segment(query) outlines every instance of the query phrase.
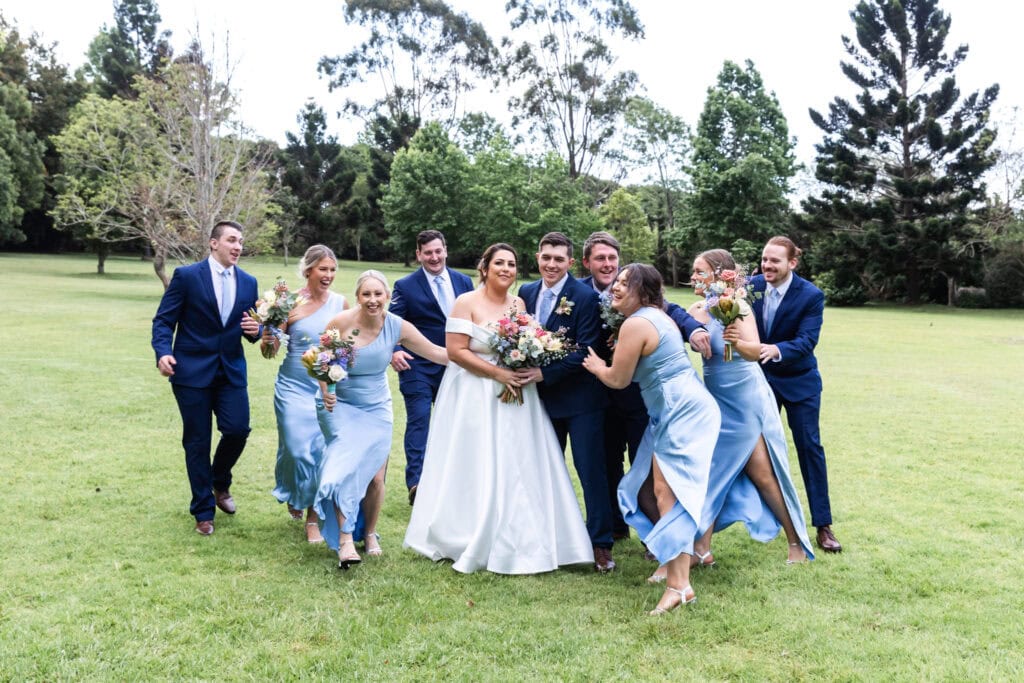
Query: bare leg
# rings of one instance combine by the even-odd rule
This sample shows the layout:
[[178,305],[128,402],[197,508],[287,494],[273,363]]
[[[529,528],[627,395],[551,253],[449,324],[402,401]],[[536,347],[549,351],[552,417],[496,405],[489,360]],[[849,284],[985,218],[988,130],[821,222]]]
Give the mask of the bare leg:
[[[681,553],[666,563],[667,574],[665,591],[655,610],[668,611],[677,607],[684,601],[684,596],[679,593],[687,594],[687,599],[692,596],[689,579],[691,555],[685,553]],[[659,518],[669,513],[677,501],[673,492],[665,479],[655,457],[652,461],[653,486],[659,514]]]
[[745,472],[754,484],[774,515],[780,520],[788,542],[788,560],[798,562],[805,560],[806,555],[785,504],[779,483],[774,472],[763,436],[758,441],[745,467]]
[[375,475],[367,488],[362,506],[365,524],[365,534],[367,541],[367,550],[371,549],[369,537],[374,536],[374,545],[376,540],[376,525],[378,521],[384,498],[387,462]]
[[317,513],[311,505],[306,512],[306,518],[305,529],[308,543],[320,543],[324,541],[319,528],[319,519]]

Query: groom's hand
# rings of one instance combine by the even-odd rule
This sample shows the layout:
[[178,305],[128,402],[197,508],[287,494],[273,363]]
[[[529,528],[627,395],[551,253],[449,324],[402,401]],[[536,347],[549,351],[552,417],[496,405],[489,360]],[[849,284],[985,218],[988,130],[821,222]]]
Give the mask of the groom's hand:
[[412,355],[403,350],[398,350],[393,353],[391,363],[391,367],[397,372],[401,372],[410,369],[410,365],[407,361],[412,358]]
[[532,367],[534,368],[524,368],[516,371],[516,376],[521,382],[523,386],[532,383],[537,383],[543,381],[543,375],[540,368]]
[[176,361],[173,355],[165,355],[160,358],[157,366],[161,374],[166,377],[174,376],[174,366],[176,365]]
[[710,359],[711,353],[710,335],[705,329],[697,329],[690,335],[689,342],[692,349],[697,352],[705,359]]

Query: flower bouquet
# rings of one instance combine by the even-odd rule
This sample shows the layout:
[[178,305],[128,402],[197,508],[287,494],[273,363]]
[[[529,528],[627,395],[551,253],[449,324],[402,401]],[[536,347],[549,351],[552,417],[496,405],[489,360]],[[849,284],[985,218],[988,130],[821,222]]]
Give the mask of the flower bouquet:
[[337,329],[328,329],[320,335],[318,345],[310,346],[301,357],[301,361],[306,368],[309,375],[327,384],[327,393],[335,394],[336,384],[347,378],[349,369],[355,361],[354,338],[360,331],[354,330],[348,339],[343,339]]
[[[308,298],[299,293],[291,292],[284,279],[278,278],[273,289],[266,291],[261,299],[257,300],[255,308],[249,310],[249,315],[261,324],[269,327],[282,346],[287,347],[289,336],[279,328],[287,323],[291,311],[307,302]],[[269,352],[264,350],[264,356],[268,358],[276,356],[276,349],[270,348]]]
[[[752,311],[748,302],[754,295],[748,284],[748,279],[742,269],[725,269],[715,272],[715,279],[705,287],[705,310],[724,327],[736,320],[744,317]],[[727,362],[733,360],[733,351],[731,342],[725,342],[723,358]]]
[[599,296],[599,301],[600,317],[603,322],[601,327],[608,331],[608,346],[613,352],[619,330],[626,317],[612,306],[612,298],[609,292],[602,292]]
[[[546,330],[530,315],[513,309],[504,317],[489,325],[494,331],[489,344],[496,355],[500,366],[513,370],[531,367],[543,367],[556,360],[563,358],[576,349],[575,343],[565,337],[565,327],[555,331]],[[499,396],[501,402],[522,405],[523,397],[521,388],[510,388],[505,386]]]

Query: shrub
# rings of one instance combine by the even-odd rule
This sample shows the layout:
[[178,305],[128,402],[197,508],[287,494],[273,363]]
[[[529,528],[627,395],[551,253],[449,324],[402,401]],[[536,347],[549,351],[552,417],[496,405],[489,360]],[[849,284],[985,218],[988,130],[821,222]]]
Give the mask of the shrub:
[[960,287],[956,289],[955,298],[956,307],[974,309],[990,307],[989,299],[985,288],[975,287]]
[[829,270],[817,275],[813,278],[814,284],[823,291],[827,304],[834,306],[860,306],[866,303],[868,299],[867,291],[859,283],[851,281],[841,282],[834,271]]

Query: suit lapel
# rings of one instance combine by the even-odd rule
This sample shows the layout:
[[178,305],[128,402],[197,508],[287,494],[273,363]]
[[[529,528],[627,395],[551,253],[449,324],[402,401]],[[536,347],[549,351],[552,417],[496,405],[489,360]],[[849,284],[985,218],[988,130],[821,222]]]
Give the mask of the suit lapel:
[[207,299],[209,308],[212,310],[214,318],[220,323],[220,313],[213,282],[213,271],[207,259],[197,264],[199,267],[198,273],[201,289]]
[[425,299],[443,319],[445,316],[437,300],[431,280],[426,271],[421,267],[418,272],[421,287]]

